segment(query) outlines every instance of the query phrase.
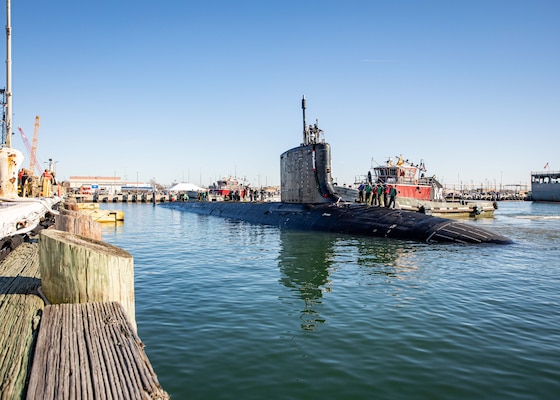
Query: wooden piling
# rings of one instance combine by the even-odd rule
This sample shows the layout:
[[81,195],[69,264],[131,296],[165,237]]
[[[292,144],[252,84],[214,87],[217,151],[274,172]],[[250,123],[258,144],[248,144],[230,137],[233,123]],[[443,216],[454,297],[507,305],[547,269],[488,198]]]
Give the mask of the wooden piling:
[[115,246],[96,240],[66,232],[51,229],[41,231],[39,238],[39,260],[43,294],[52,304],[119,301],[122,305],[136,331],[134,293],[134,281],[133,258],[129,253]]
[[76,203],[65,203],[65,208],[60,208],[60,214],[56,216],[54,228],[57,230],[68,232],[87,237],[93,239],[98,240],[102,240],[102,232],[101,225],[97,222],[93,221],[91,217],[80,212]]

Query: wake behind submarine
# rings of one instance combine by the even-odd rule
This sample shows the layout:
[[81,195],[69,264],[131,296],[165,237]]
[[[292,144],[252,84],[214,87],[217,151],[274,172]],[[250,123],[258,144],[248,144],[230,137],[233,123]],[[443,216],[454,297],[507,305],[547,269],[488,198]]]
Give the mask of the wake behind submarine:
[[331,150],[318,127],[307,127],[305,119],[306,100],[304,96],[302,100],[303,118],[303,144],[287,151],[280,155],[281,173],[281,202],[192,201],[164,203],[160,206],[184,211],[245,221],[250,223],[272,225],[283,228],[322,231],[410,240],[432,243],[483,243],[508,244],[513,242],[508,238],[471,224],[416,212],[354,203],[343,202],[335,190],[331,173]]

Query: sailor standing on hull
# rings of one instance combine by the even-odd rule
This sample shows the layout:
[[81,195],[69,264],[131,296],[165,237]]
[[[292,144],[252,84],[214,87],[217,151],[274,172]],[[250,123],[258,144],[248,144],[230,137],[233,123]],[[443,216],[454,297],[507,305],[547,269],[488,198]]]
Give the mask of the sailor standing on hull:
[[396,204],[397,188],[396,184],[395,186],[390,186],[389,194],[390,198],[389,202],[387,206],[389,208],[395,208]]

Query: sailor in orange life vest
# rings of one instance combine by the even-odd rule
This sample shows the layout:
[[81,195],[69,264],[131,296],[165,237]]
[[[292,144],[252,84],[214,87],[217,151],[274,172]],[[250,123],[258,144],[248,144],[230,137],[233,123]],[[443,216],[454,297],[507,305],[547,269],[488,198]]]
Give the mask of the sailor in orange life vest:
[[42,182],[42,196],[45,197],[50,197],[51,195],[52,176],[48,169],[45,169],[44,173],[43,173],[41,178]]

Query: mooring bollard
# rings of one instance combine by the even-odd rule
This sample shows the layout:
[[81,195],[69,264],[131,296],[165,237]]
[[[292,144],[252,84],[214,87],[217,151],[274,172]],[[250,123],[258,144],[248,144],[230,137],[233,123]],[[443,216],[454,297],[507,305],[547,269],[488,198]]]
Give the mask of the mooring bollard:
[[39,238],[39,257],[42,291],[49,302],[53,304],[119,301],[122,304],[134,329],[136,330],[134,293],[134,276],[133,257],[127,252],[117,247],[98,240],[92,239],[62,231],[49,229],[41,231]]

